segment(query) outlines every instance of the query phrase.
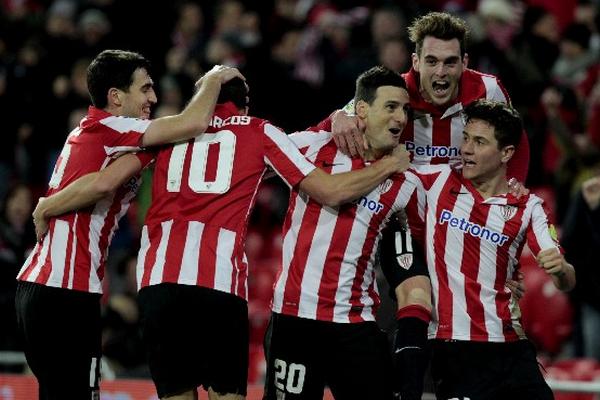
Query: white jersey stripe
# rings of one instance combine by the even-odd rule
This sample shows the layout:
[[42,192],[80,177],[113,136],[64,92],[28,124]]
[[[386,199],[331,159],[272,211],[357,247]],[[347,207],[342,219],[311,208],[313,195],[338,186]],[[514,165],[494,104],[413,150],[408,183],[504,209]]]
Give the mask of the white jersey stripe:
[[103,125],[119,133],[125,133],[133,131],[140,132],[145,132],[148,127],[152,121],[150,120],[144,120],[135,118],[131,118],[115,116],[111,116],[98,121]]
[[[430,114],[421,116],[419,119],[414,119],[414,137],[413,141],[415,145],[418,144],[422,146],[432,145],[433,131],[433,120]],[[423,156],[415,157],[413,159],[413,163],[418,165],[425,164],[429,164],[431,160],[432,156],[421,155]]]
[[[296,246],[301,222],[306,211],[306,202],[300,200],[300,196],[295,199],[289,200],[296,202],[295,206],[291,215],[291,222],[288,234],[285,234],[283,238],[282,248],[284,249],[282,252],[282,265],[286,266],[290,265],[292,259],[294,254],[293,250]],[[286,284],[288,279],[289,268],[282,268],[280,271],[275,284],[273,300],[273,310],[276,312],[281,312],[283,305]],[[289,248],[289,251],[284,250]]]
[[[330,246],[331,240],[336,224],[338,214],[336,210],[330,209],[323,207],[320,212],[318,222],[319,227],[323,227],[319,231],[319,241],[313,243],[307,256],[306,263],[307,267],[303,273],[301,287],[308,288],[319,287],[325,265],[326,256]],[[317,314],[318,297],[316,292],[311,290],[301,290],[300,295],[298,315],[302,317],[315,319]]]
[[166,259],[165,257],[168,244],[171,227],[173,224],[173,220],[169,220],[161,223],[162,233],[160,241],[157,250],[156,259],[151,272],[149,285],[154,285],[162,283],[162,278]]
[[[42,246],[41,252],[35,266],[31,272],[27,281],[34,282],[36,281],[40,273],[40,271],[45,262],[48,255],[48,251],[50,246],[51,239],[54,233],[54,226],[48,233],[44,239]],[[58,218],[55,223],[59,221]]]
[[189,221],[188,227],[181,265],[180,275],[177,282],[183,284],[196,285],[198,278],[198,260],[199,256],[201,239],[203,234],[204,224],[196,221]]
[[149,237],[148,232],[148,228],[145,224],[142,229],[141,236],[140,250],[138,254],[138,258],[136,267],[136,271],[137,289],[140,290],[143,277],[144,273],[144,267],[147,254],[150,247]]
[[486,99],[500,101],[506,103],[507,99],[499,85],[497,79],[492,76],[482,75],[481,77],[483,82],[486,89]]
[[[282,133],[279,129],[272,125],[267,123],[264,127],[264,134],[278,146],[287,156],[290,160],[301,172],[305,176],[311,173],[316,167],[310,163],[308,163],[304,157],[298,152],[298,149],[292,141],[286,136],[282,135]],[[264,159],[267,164],[276,171],[278,170],[266,156]],[[278,173],[288,186],[292,186],[288,183],[279,171]]]
[[[71,250],[71,256],[69,270],[68,288],[71,289],[73,288],[75,272],[75,263],[77,251],[77,236],[73,229],[73,234]],[[78,218],[79,214],[76,212],[74,219],[73,226],[75,227],[77,226]]]
[[232,293],[233,257],[233,253],[236,240],[236,233],[221,227],[219,231],[216,254],[216,264],[214,288],[223,292]]
[[[465,294],[465,284],[464,275],[460,273],[448,273],[448,281],[453,300],[453,321],[453,339],[457,339],[468,340],[470,337],[457,336],[455,331],[468,332],[470,329],[467,308],[467,302]],[[445,244],[445,251],[444,262],[448,270],[457,270],[460,272],[463,261],[464,235],[456,235],[456,241],[447,240]],[[457,201],[453,210],[454,215],[459,218],[463,218],[469,221],[470,212],[473,206],[474,200],[472,194],[462,194],[461,197],[462,202]],[[449,229],[447,233],[447,237],[454,237],[455,231]],[[460,192],[467,192],[466,188],[461,185]]]
[[52,268],[47,283],[51,286],[61,286],[64,274],[64,269],[66,261],[66,253],[69,236],[69,226],[68,222],[61,220],[57,220],[55,224],[53,237],[50,249],[50,255],[52,264]]
[[[370,224],[374,214],[365,207],[357,207],[355,217],[352,224],[352,230],[346,248],[344,255],[344,261],[340,273],[338,288],[336,295],[336,304],[334,317],[336,321],[344,320],[349,323],[348,307],[348,303],[352,296],[353,283],[356,277],[361,279],[360,286],[362,290],[360,302],[365,306],[361,312],[361,316],[366,320],[373,320],[372,310],[373,300],[370,298],[368,289],[372,282],[369,268],[365,268],[363,275],[358,277],[357,262],[363,254],[363,248],[369,232],[367,228]],[[379,202],[381,195],[378,191],[374,191],[373,195],[369,197],[375,202]],[[373,257],[375,252],[371,252],[369,259],[370,264],[374,259]]]
[[110,156],[116,154],[120,152],[134,152],[140,150],[140,146],[116,146],[112,147],[108,146],[104,146],[104,149],[107,155]]
[[[480,240],[480,261],[477,281],[481,284],[480,299],[484,312],[484,320],[489,339],[495,341],[502,340],[504,336],[502,322],[498,314],[495,303],[497,292],[493,289],[497,276],[497,268],[491,269],[488,266],[497,264],[497,246],[484,240]],[[500,205],[492,205],[485,226],[494,227],[496,231],[503,232],[505,223],[501,216],[500,209],[504,207]]]
[[[114,194],[97,202],[91,215],[89,231],[89,251],[92,265],[100,265],[100,260],[103,255],[100,248],[100,237],[109,211],[114,199]],[[101,284],[98,276],[98,272],[95,268],[90,271],[89,282],[89,292],[101,292]]]

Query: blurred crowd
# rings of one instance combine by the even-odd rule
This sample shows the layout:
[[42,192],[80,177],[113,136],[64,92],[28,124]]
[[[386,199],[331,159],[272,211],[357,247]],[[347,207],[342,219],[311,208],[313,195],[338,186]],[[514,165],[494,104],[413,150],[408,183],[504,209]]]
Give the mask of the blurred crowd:
[[[587,202],[580,183],[600,174],[600,0],[398,0],[394,1],[374,0],[218,0],[157,2],[152,4],[138,0],[1,0],[0,5],[0,103],[3,144],[0,148],[0,307],[0,350],[19,350],[13,331],[14,278],[35,240],[29,216],[37,198],[44,193],[49,175],[66,137],[87,111],[86,68],[92,58],[103,49],[118,48],[141,52],[154,63],[152,73],[159,100],[153,116],[176,114],[190,97],[191,84],[215,63],[237,66],[245,75],[251,88],[251,114],[268,119],[289,132],[313,125],[352,99],[357,74],[378,63],[403,73],[410,68],[412,50],[405,27],[415,16],[431,10],[444,10],[463,16],[471,26],[471,40],[467,48],[470,68],[499,76],[524,119],[531,146],[531,160],[526,187],[542,190],[558,224],[565,232],[578,274],[586,277],[570,297],[575,319],[570,334],[573,355],[600,358],[600,349],[586,345],[586,324],[600,323],[600,268],[596,250],[600,240],[598,217],[598,202]],[[106,278],[104,352],[117,376],[142,376],[146,374],[137,328],[137,309],[135,301],[135,259],[141,221],[150,199],[146,185],[113,243]],[[253,344],[259,348],[268,319],[271,288],[280,251],[280,228],[287,201],[286,187],[274,179],[261,190],[248,234],[247,251],[251,269],[249,289]],[[596,344],[600,343],[600,329],[591,330]]]

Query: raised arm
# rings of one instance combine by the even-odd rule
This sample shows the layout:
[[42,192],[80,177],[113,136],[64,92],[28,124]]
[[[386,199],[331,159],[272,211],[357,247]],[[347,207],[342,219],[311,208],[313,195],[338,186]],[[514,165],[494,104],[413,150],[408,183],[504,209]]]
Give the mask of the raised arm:
[[163,117],[153,120],[142,137],[142,146],[146,147],[156,145],[177,142],[187,140],[204,132],[209,125],[220,91],[221,85],[234,78],[238,77],[244,79],[243,75],[235,68],[233,68],[217,65],[202,77],[195,85],[199,88],[183,111],[176,115]]
[[101,171],[88,174],[79,178],[60,191],[46,198],[41,197],[33,213],[33,217],[38,241],[47,233],[49,218],[92,205],[113,192],[141,170],[142,164],[139,158],[133,154],[127,154],[120,157],[107,167]]
[[336,174],[329,174],[318,168],[314,170],[301,181],[298,188],[309,195],[316,201],[322,204],[333,207],[349,202],[357,198],[370,192],[378,185],[389,176],[397,172],[402,172],[409,168],[410,156],[408,151],[402,146],[398,146],[392,155],[386,156],[367,167],[360,170]]

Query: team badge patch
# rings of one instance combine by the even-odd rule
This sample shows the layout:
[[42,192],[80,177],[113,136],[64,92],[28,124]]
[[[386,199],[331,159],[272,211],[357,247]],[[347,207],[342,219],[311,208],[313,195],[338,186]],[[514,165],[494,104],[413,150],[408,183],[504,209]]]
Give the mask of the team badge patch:
[[407,270],[412,266],[413,262],[413,254],[411,253],[406,253],[402,254],[397,254],[397,260],[399,265],[406,270]]
[[378,190],[380,194],[383,194],[390,190],[393,184],[392,180],[388,179],[385,180],[385,181],[381,183],[378,187]]
[[505,205],[502,210],[502,215],[505,221],[507,221],[511,219],[515,216],[517,211],[517,207],[510,205]]

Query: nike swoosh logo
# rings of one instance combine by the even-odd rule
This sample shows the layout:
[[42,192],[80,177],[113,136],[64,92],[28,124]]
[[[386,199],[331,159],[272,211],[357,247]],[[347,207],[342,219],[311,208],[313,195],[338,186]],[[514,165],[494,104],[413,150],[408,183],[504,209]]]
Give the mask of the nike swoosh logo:
[[450,189],[450,193],[454,195],[469,194],[469,192],[462,192],[455,189]]
[[330,167],[342,165],[342,163],[334,163],[322,162],[322,166],[325,167]]
[[404,350],[411,349],[415,349],[420,350],[422,349],[418,346],[407,346],[399,349],[396,349],[394,353],[397,354],[403,351]]

